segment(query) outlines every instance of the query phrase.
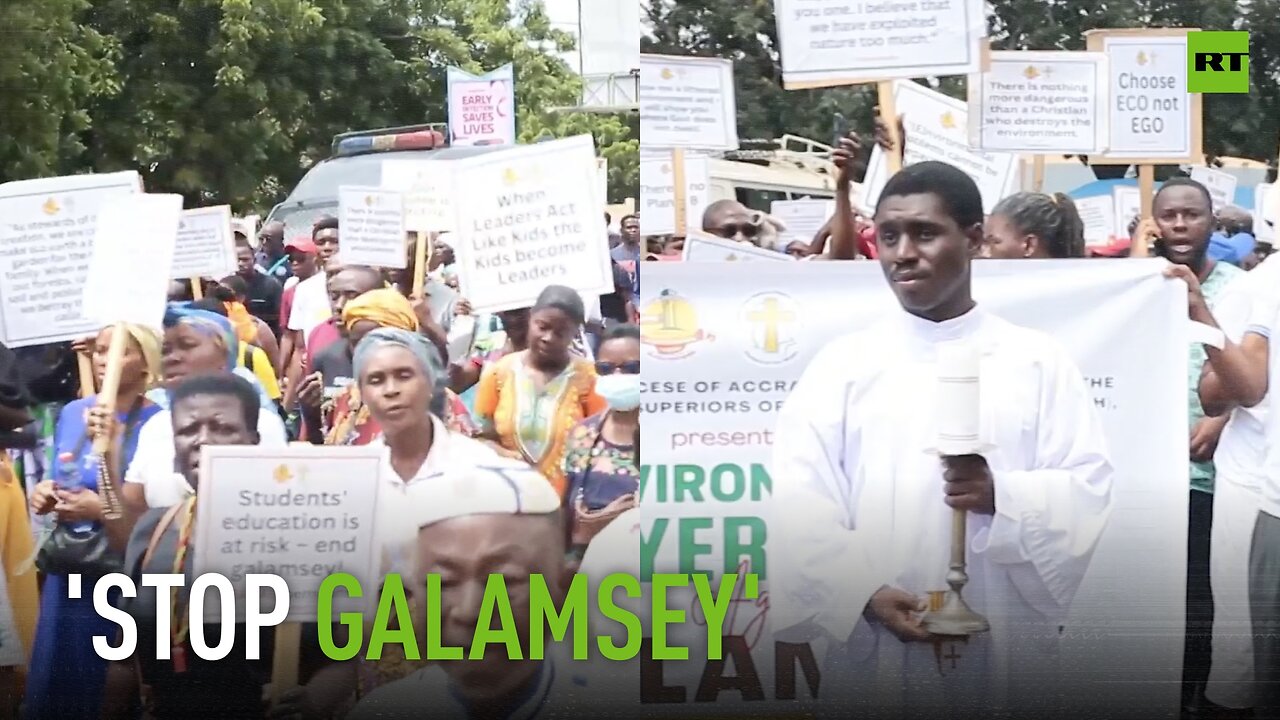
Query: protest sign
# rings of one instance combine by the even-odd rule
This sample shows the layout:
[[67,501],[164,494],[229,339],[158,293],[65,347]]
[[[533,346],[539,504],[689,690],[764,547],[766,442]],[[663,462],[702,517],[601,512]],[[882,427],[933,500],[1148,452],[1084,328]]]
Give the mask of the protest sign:
[[117,323],[135,323],[162,331],[164,313],[183,202],[181,195],[135,194],[113,200],[101,208],[97,216],[89,268],[82,290],[84,314],[98,328]]
[[436,160],[384,160],[381,165],[381,187],[385,190],[397,191],[403,195],[405,229],[414,232],[448,232],[453,230],[454,214],[451,206],[453,195],[451,167],[448,161]]
[[[133,171],[108,174],[69,176],[12,182],[0,185],[0,341],[10,348],[75,340],[96,333],[101,327],[82,313],[82,295],[88,272],[97,215],[100,208],[123,197],[141,192],[141,177]],[[158,270],[167,278],[168,266]]]
[[1110,245],[1114,236],[1127,235],[1127,228],[1117,228],[1116,223],[1117,216],[1114,197],[1108,194],[1076,199],[1074,202],[1083,224],[1086,247],[1105,246]]
[[[910,81],[897,81],[894,85],[896,107],[906,126],[905,165],[930,160],[947,162],[963,170],[975,180],[982,193],[985,212],[989,213],[999,200],[1019,190],[1019,157],[1015,154],[973,150],[968,147],[967,128],[967,112],[964,103]],[[858,203],[865,209],[873,209],[890,174],[884,150],[877,144],[872,152]]]
[[1060,153],[1095,153],[1104,150],[1107,142],[1108,96],[1107,56],[1101,53],[1059,52],[992,52],[989,70],[970,78],[968,85],[968,116],[969,142],[972,147],[993,151],[1037,154]]
[[614,286],[602,201],[598,196],[598,182],[593,140],[588,134],[454,160],[455,197],[468,199],[455,204],[458,241],[455,246],[460,282],[476,314],[529,307],[547,285],[562,284],[583,293],[601,295],[613,292]]
[[[816,694],[820,700],[866,679],[850,671],[830,676],[810,647],[775,640],[769,583],[783,559],[770,552],[773,524],[771,496],[776,487],[795,479],[770,474],[777,412],[814,353],[829,341],[901,312],[876,263],[803,263],[753,265],[654,263],[647,274],[640,305],[644,370],[640,524],[641,572],[711,572],[712,587],[728,571],[759,573],[761,599],[734,598],[726,623],[723,663],[690,652],[690,661],[647,661],[646,676],[662,678],[637,690],[659,712],[667,701],[688,715],[780,716]],[[979,306],[1009,321],[1052,334],[1074,357],[1103,422],[1114,471],[1112,513],[1062,632],[1050,639],[1061,646],[1061,673],[1053,678],[1055,692],[1072,699],[1082,717],[1138,715],[1177,710],[1180,663],[1157,660],[1181,655],[1182,632],[1149,632],[1152,627],[1182,628],[1182,585],[1185,575],[1187,446],[1186,399],[1168,389],[1186,384],[1186,286],[1162,279],[1163,260],[1100,263],[1096,260],[990,261],[973,264],[974,290]],[[668,626],[668,645],[705,649],[705,623],[688,622]],[[868,440],[866,426],[849,425],[874,452],[892,444]],[[667,595],[667,607],[690,607],[692,590],[680,597]],[[1006,640],[1035,642],[1035,632],[1014,628]],[[901,687],[901,668],[885,667],[895,691]],[[1124,603],[1123,597],[1161,597],[1161,603]],[[982,686],[1000,693],[1002,678],[998,675]],[[1012,667],[1005,682],[1023,681]]]
[[[238,621],[243,621],[246,574],[279,574],[290,590],[289,622],[313,622],[317,620],[317,595],[321,583],[329,574],[352,573],[364,587],[377,587],[381,578],[380,550],[375,525],[383,461],[381,450],[369,447],[290,446],[286,448],[205,445],[201,451],[197,515],[198,532],[194,536],[193,573],[222,573],[231,583],[237,598]],[[210,602],[206,616],[216,617],[220,606]],[[360,608],[360,600],[349,607]]]
[[1108,141],[1106,155],[1090,155],[1090,162],[1108,164],[1155,164],[1175,161],[1201,163],[1202,103],[1201,96],[1187,94],[1187,52],[1186,29],[1145,29],[1141,30],[1095,30],[1086,33],[1088,51],[1103,52],[1108,56],[1109,93]]
[[1238,182],[1236,177],[1229,173],[1203,166],[1198,166],[1191,169],[1190,178],[1205,186],[1211,196],[1214,212],[1219,211],[1225,207],[1233,205]]
[[983,0],[956,0],[949,2],[849,2],[845,0],[774,0],[784,85],[788,90],[866,83],[889,79],[971,74],[980,71],[986,32],[986,21]]
[[[642,154],[640,162],[640,218],[642,235],[666,235],[675,233],[675,205],[676,197],[673,161],[670,153]],[[685,201],[687,224],[693,228],[701,227],[701,220],[706,208],[710,203],[709,163],[707,157],[685,153],[684,161]]]
[[404,196],[399,192],[375,188],[343,186],[339,190],[339,221],[342,233],[338,256],[344,264],[403,269],[408,265],[408,249],[404,218]]
[[1118,235],[1126,237],[1130,234],[1129,225],[1139,218],[1141,214],[1141,193],[1140,188],[1132,186],[1115,186],[1112,191],[1115,216],[1115,228]]
[[609,169],[608,159],[601,157],[596,158],[597,168],[597,180],[599,187],[599,197],[602,203],[608,205],[609,195],[608,187],[609,181],[608,175]]
[[1271,224],[1275,219],[1275,207],[1268,204],[1273,202],[1273,192],[1274,184],[1264,184],[1256,185],[1254,192],[1253,227],[1255,236],[1258,240],[1273,243],[1276,236],[1275,226]]
[[682,260],[686,262],[793,261],[792,257],[783,253],[761,248],[745,243],[728,240],[697,230],[690,230],[683,246]]
[[781,221],[786,225],[786,235],[789,241],[801,241],[807,244],[813,241],[814,237],[835,213],[836,200],[818,199],[787,200],[775,200],[771,202],[770,214]]
[[[170,274],[170,279],[202,278],[223,278],[236,272],[237,266],[235,244],[232,232],[231,208],[225,205],[183,211],[180,219]],[[246,233],[246,239],[254,237]]]
[[734,82],[732,61],[715,58],[685,57],[641,54],[640,59],[640,117],[641,133],[646,147],[715,150],[730,150],[738,147]]
[[498,145],[516,145],[515,108],[513,66],[509,63],[486,74],[474,75],[450,66],[447,71],[448,103],[448,128],[451,146]]

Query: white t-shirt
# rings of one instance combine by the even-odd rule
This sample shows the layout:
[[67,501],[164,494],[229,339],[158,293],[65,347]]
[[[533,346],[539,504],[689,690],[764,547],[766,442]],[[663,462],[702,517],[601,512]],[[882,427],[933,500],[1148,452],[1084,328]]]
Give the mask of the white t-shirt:
[[[174,439],[171,415],[167,409],[156,414],[143,425],[139,432],[137,446],[134,457],[126,473],[125,483],[142,483],[147,505],[151,508],[168,507],[179,503],[194,493],[183,476],[175,471],[175,458]],[[261,447],[286,447],[288,443],[284,424],[276,412],[264,408],[259,411],[258,429]]]
[[298,283],[294,296],[292,308],[287,324],[287,329],[303,332],[304,346],[312,330],[332,317],[333,313],[327,290],[327,279],[325,273],[318,272],[312,277]]

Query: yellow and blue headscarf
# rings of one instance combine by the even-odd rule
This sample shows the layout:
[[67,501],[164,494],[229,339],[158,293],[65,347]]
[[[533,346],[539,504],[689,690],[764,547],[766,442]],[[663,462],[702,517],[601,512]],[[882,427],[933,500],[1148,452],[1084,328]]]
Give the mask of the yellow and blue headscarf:
[[180,325],[184,325],[212,338],[226,350],[228,358],[227,369],[232,370],[236,368],[239,354],[239,341],[233,326],[228,318],[213,312],[196,307],[191,303],[168,303],[164,318],[164,326],[166,330]]

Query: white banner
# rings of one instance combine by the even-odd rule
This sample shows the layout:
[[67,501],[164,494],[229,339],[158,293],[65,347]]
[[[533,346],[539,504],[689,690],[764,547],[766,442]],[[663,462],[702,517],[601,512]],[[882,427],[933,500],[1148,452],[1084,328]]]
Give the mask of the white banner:
[[725,239],[699,230],[690,230],[683,245],[682,260],[686,262],[738,262],[759,261],[790,262],[794,260],[791,256],[772,250],[757,247],[748,243]]
[[447,160],[386,160],[381,163],[381,185],[383,189],[401,192],[404,196],[404,224],[406,230],[417,232],[453,232],[454,226],[452,167]]
[[134,323],[162,331],[165,307],[184,197],[174,194],[134,194],[103,205],[97,217],[89,267],[82,289],[83,314],[99,328],[118,323]]
[[486,74],[474,75],[457,68],[449,67],[447,73],[448,99],[448,128],[451,146],[497,145],[516,145],[514,80],[513,65],[509,63]]
[[799,241],[809,244],[826,223],[835,215],[836,200],[818,199],[776,200],[771,202],[770,213],[786,225],[786,235],[789,241]]
[[[999,200],[1019,191],[1019,158],[1017,154],[990,152],[970,149],[968,145],[968,122],[966,104],[914,82],[897,81],[894,90],[898,114],[903,116],[905,127],[905,165],[929,160],[946,162],[963,170],[973,178],[981,191],[985,212],[990,213]],[[890,175],[883,149],[877,143],[872,152],[858,203],[866,210],[872,211]]]
[[[1071,698],[1081,717],[1145,715],[1177,709],[1182,637],[1188,478],[1186,289],[1160,277],[1163,260],[985,261],[975,264],[974,292],[982,305],[1011,322],[1051,333],[1074,354],[1103,419],[1115,468],[1113,513],[1072,608],[1063,639],[1063,675],[1053,679],[1055,695]],[[899,310],[876,262],[773,264],[654,263],[648,270],[640,309],[644,358],[641,568],[655,572],[723,572],[750,568],[768,582],[767,530],[772,485],[787,480],[769,476],[776,412],[816,351],[827,342]],[[695,653],[706,627],[696,621],[670,627],[668,645],[691,647],[690,662],[662,662],[660,683],[641,684],[668,697],[684,697],[674,713],[741,713],[745,697],[756,713],[796,710],[788,698],[809,699],[822,663],[803,646],[775,644],[768,623],[769,602],[741,599],[729,613],[725,665],[707,663]],[[839,688],[841,677],[821,677],[821,695]],[[690,597],[669,595],[668,607],[689,608]],[[1087,694],[1072,686],[1075,677],[1090,681]]]
[[404,215],[405,201],[402,192],[371,187],[341,186],[339,190],[339,217],[343,234],[338,255],[343,263],[349,265],[365,265],[373,267],[403,269],[408,265],[408,246]]

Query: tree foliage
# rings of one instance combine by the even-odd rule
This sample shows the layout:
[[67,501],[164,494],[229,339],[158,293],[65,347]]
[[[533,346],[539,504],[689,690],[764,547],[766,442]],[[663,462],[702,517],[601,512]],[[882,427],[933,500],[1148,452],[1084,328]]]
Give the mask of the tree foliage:
[[[1141,27],[1182,27],[1209,30],[1248,30],[1251,34],[1251,93],[1247,95],[1205,95],[1205,152],[1210,155],[1232,155],[1274,162],[1280,121],[1280,0],[1060,0],[988,0],[989,27],[993,50],[1084,50],[1084,32],[1091,29]],[[860,86],[822,90],[783,91],[772,0],[653,0],[645,11],[652,36],[642,39],[643,52],[732,58],[735,62],[739,131],[743,138],[775,138],[789,132],[826,142],[831,139],[833,113],[842,112],[856,128],[869,129],[875,100],[874,87]],[[965,78],[941,81],[938,89],[963,98]]]
[[[552,113],[552,108],[576,105],[579,81],[556,53],[572,49],[572,36],[553,28],[540,1],[526,0],[516,6],[505,0],[53,0],[5,0],[0,3],[0,27],[32,28],[27,43],[0,49],[0,107],[7,133],[0,133],[0,180],[72,172],[140,169],[149,187],[186,195],[190,204],[230,203],[239,211],[270,209],[314,162],[328,155],[333,135],[350,130],[446,121],[447,117],[446,68],[452,65],[476,73],[514,62],[519,128],[523,137],[593,131],[606,156],[616,155],[638,136],[623,118]],[[636,182],[620,161],[614,188],[619,195]],[[10,116],[22,121],[22,131],[7,138]]]

